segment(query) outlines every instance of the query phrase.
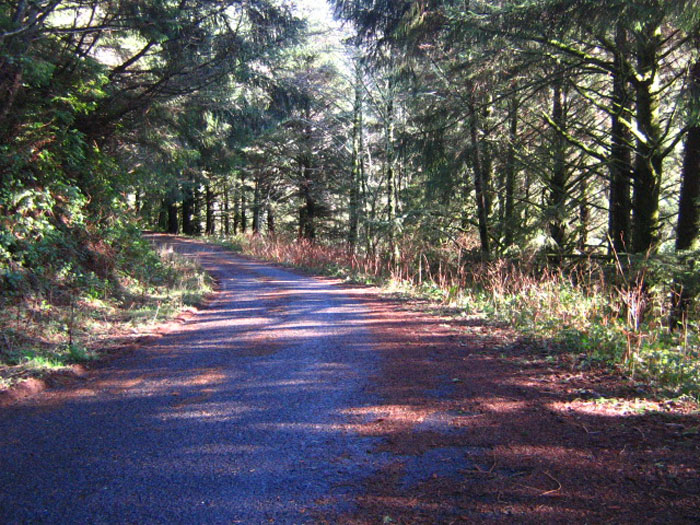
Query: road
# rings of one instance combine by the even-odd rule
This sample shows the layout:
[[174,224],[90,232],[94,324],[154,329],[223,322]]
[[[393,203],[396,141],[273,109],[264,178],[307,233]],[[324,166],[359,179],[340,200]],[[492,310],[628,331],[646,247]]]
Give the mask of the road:
[[194,241],[171,240],[176,251],[194,257],[218,280],[220,289],[210,303],[179,328],[93,372],[77,386],[47,392],[0,411],[0,522],[9,523],[308,523],[351,510],[360,484],[380,466],[382,455],[370,453],[377,439],[353,433],[351,412],[374,402],[365,389],[379,365],[369,330],[365,327],[366,308],[328,283],[240,258],[226,251]]

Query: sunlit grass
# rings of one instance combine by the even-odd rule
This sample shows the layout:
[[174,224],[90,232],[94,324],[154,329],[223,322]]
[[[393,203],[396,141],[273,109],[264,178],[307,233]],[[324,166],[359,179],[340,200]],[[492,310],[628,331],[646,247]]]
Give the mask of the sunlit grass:
[[156,255],[135,262],[120,273],[117,283],[104,284],[96,294],[96,286],[54,294],[50,299],[35,295],[24,297],[20,300],[6,301],[0,313],[0,388],[6,388],[24,378],[39,376],[98,358],[101,352],[112,340],[133,335],[144,329],[176,315],[185,307],[198,304],[212,290],[210,278],[191,260],[178,255],[165,248]]

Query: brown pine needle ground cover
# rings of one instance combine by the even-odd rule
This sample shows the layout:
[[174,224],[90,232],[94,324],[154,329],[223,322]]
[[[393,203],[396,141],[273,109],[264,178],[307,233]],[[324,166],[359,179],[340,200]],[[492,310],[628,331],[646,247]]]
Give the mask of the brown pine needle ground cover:
[[[372,310],[370,325],[384,362],[374,381],[377,405],[352,412],[354,431],[383,438],[375,452],[391,458],[381,472],[367,483],[357,511],[337,518],[340,523],[611,523],[698,523],[700,516],[700,420],[695,403],[646,399],[621,377],[602,370],[582,372],[548,360],[547,353],[512,330],[473,318],[456,322],[454,318],[422,313],[427,306],[379,296],[379,292],[348,286],[347,292],[364,301]],[[426,466],[432,475],[423,476]]]

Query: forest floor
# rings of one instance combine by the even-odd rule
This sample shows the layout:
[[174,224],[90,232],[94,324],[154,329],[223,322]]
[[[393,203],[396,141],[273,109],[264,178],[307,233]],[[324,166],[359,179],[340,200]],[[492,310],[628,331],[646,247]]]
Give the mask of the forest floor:
[[477,318],[460,319],[426,313],[427,305],[385,296],[375,288],[347,285],[328,278],[309,278],[186,240],[180,249],[202,252],[219,274],[220,289],[208,306],[123,358],[98,367],[73,382],[0,410],[0,482],[0,515],[9,523],[86,517],[157,522],[170,518],[221,521],[232,517],[251,523],[697,523],[700,519],[700,417],[694,404],[648,400],[621,378],[603,372],[571,370],[505,326],[493,326]]
[[374,290],[346,289],[376,313],[371,328],[382,357],[380,373],[373,380],[373,390],[381,400],[357,432],[383,438],[376,451],[388,453],[393,459],[368,481],[357,512],[339,521],[351,523],[635,523],[698,523],[700,519],[700,420],[696,404],[647,399],[622,377],[601,371],[574,371],[551,360],[540,344],[532,344],[507,327],[493,326],[477,318],[461,319],[423,313],[431,306],[382,297]]

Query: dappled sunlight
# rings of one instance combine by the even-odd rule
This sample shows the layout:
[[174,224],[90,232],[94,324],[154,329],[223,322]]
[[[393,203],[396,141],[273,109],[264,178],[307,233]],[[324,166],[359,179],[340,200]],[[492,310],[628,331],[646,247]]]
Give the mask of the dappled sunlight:
[[437,501],[427,503],[418,497],[414,496],[363,496],[359,499],[367,505],[384,509],[384,516],[390,518],[392,521],[385,521],[388,523],[395,521],[392,517],[392,509],[403,512],[406,510],[435,511],[445,510],[451,508],[447,502],[441,503]]
[[651,400],[642,398],[625,398],[605,397],[601,396],[593,399],[582,399],[578,398],[571,401],[559,401],[550,403],[547,405],[551,410],[563,413],[577,413],[583,415],[594,415],[598,417],[608,416],[618,418],[633,417],[651,413],[662,414],[668,414],[673,405],[669,406],[669,402]]
[[307,435],[320,434],[318,435],[329,434],[335,434],[352,428],[344,424],[322,423],[310,422],[306,423],[288,422],[276,422],[272,423],[260,423],[252,425],[250,427],[257,430],[276,431],[284,433],[291,432],[298,432]]
[[509,414],[522,412],[528,405],[527,401],[517,401],[499,398],[498,397],[482,398],[477,397],[473,399],[474,402],[479,404],[483,409],[496,414]]
[[262,412],[262,409],[241,404],[237,404],[229,402],[217,402],[211,401],[212,392],[207,395],[197,395],[190,397],[186,397],[172,404],[170,408],[154,415],[155,418],[163,421],[184,419],[195,420],[201,420],[211,422],[233,422],[240,419],[245,415],[255,412]]
[[492,449],[490,453],[492,458],[497,465],[503,466],[516,463],[517,461],[521,462],[528,459],[545,460],[545,464],[565,461],[569,467],[584,466],[591,467],[590,461],[594,458],[589,453],[585,452],[574,446],[565,446],[561,444],[555,444],[549,445],[524,443],[526,444],[506,444],[497,446]]
[[255,385],[254,388],[262,388],[266,389],[270,388],[274,389],[275,388],[286,387],[303,388],[306,386],[313,386],[318,382],[313,380],[297,379],[293,379],[291,380],[286,380],[270,382],[260,382]]
[[265,448],[254,444],[230,445],[209,443],[209,444],[194,445],[190,447],[182,447],[181,453],[187,455],[210,454],[219,455],[257,453]]
[[[632,413],[603,412],[594,400],[573,400],[565,390],[553,391],[553,372],[544,364],[519,369],[496,357],[506,351],[507,338],[493,327],[465,336],[442,321],[377,303],[356,303],[364,297],[301,278],[298,292],[293,278],[280,278],[281,270],[239,261],[218,267],[222,288],[194,318],[120,359],[76,389],[57,390],[23,415],[49,431],[37,434],[37,457],[23,456],[11,449],[3,461],[17,477],[25,476],[38,457],[51,467],[51,476],[33,483],[49,495],[54,484],[76,484],[86,509],[100,504],[105,493],[113,494],[114,517],[134,508],[148,509],[176,498],[185,513],[163,515],[170,521],[207,522],[257,522],[261,512],[276,522],[316,522],[313,513],[328,508],[343,509],[337,523],[354,523],[354,513],[406,523],[596,521],[601,515],[589,510],[601,497],[584,480],[599,484],[613,479],[615,487],[602,501],[621,516],[639,502],[639,494],[661,483],[670,490],[695,483],[695,471],[671,450],[651,449],[663,467],[649,463],[645,431],[638,428]],[[23,438],[16,425],[5,425],[0,443],[15,443]]]
[[221,368],[208,368],[210,369],[205,369],[199,372],[196,376],[189,380],[187,384],[194,386],[217,384],[223,383],[227,377]]
[[[421,407],[409,405],[378,405],[374,406],[345,409],[342,413],[351,417],[351,422],[346,426],[362,434],[374,435],[387,434],[394,432],[404,431],[422,423],[436,413],[435,409],[430,407]],[[375,423],[382,423],[381,428],[376,428]]]
[[[364,385],[375,368],[369,333],[362,323],[368,313],[320,281],[293,278],[291,274],[246,261],[233,263],[214,249],[199,255],[201,261],[218,273],[221,291],[211,297],[206,307],[178,328],[164,332],[144,349],[122,359],[89,385],[89,398],[63,394],[63,411],[84,406],[99,425],[98,437],[90,438],[118,451],[128,435],[131,449],[119,452],[119,460],[113,463],[109,456],[92,459],[92,472],[119,470],[122,481],[109,485],[120,498],[116,508],[147,503],[157,494],[167,494],[174,487],[182,487],[189,494],[179,500],[192,506],[187,515],[194,521],[208,521],[201,516],[227,516],[232,521],[263,511],[293,522],[318,500],[334,506],[342,505],[362,477],[373,471],[380,456],[368,455],[377,440],[357,433],[342,410],[365,398]],[[72,440],[83,444],[89,437],[59,423],[64,441],[54,446],[54,453],[72,457],[65,449]],[[140,498],[124,485],[145,478],[150,489]],[[93,494],[86,499],[89,506],[100,498]]]

